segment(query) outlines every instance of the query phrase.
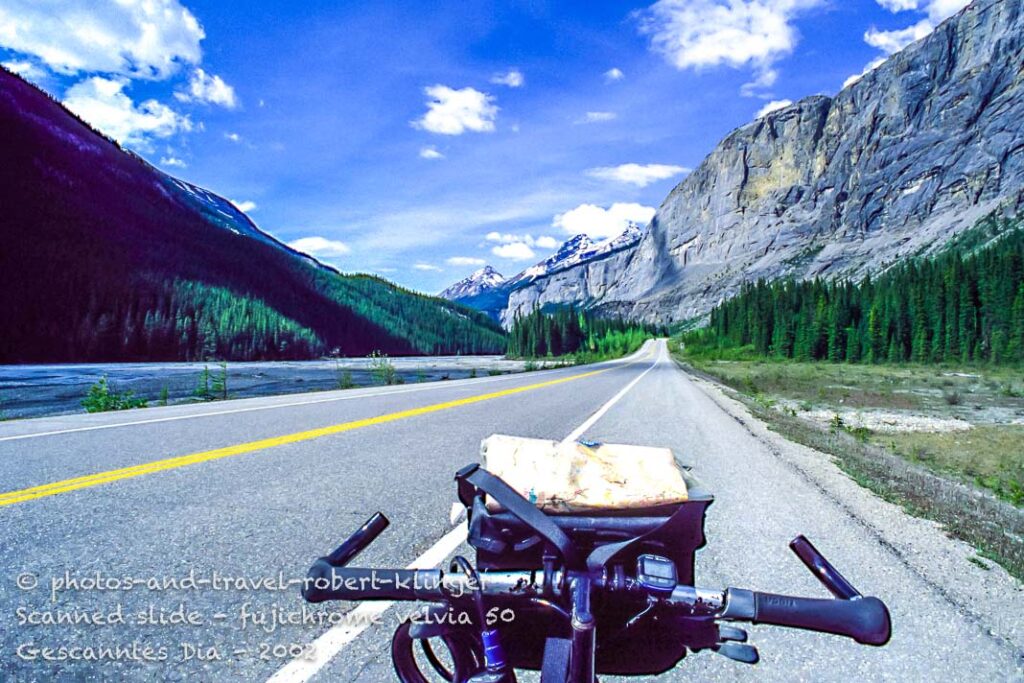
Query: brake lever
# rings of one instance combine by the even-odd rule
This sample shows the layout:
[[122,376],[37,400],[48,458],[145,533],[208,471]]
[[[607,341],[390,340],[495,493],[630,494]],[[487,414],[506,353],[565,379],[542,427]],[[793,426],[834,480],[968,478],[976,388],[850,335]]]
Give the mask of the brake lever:
[[718,624],[719,638],[722,641],[746,642],[749,634],[744,630],[733,626]]
[[747,664],[757,664],[759,661],[759,652],[755,646],[743,643],[735,642],[723,642],[712,648],[713,651],[732,660]]

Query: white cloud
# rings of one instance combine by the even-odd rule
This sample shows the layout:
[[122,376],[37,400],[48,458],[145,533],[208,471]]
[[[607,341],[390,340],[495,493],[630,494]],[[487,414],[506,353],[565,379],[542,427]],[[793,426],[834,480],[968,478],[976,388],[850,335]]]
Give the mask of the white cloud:
[[250,200],[243,200],[241,201],[231,200],[232,204],[237,208],[244,213],[248,213],[253,211],[257,209],[257,204]]
[[617,114],[614,112],[592,111],[594,112],[588,112],[582,117],[574,122],[577,124],[581,124],[612,121],[617,118]]
[[778,78],[778,71],[773,68],[767,67],[757,71],[754,80],[742,85],[740,89],[741,95],[745,97],[758,97],[763,92],[768,90],[774,85]]
[[689,170],[683,166],[659,164],[650,164],[642,165],[634,163],[628,163],[617,166],[592,168],[587,171],[587,175],[601,179],[631,184],[641,187],[645,187],[653,182],[673,177]]
[[237,143],[241,142],[242,138],[238,133],[234,132],[229,132],[224,134],[224,138],[232,142]]
[[160,158],[160,164],[168,167],[187,168],[186,162],[179,158],[172,156],[168,156]]
[[181,115],[157,101],[150,99],[136,105],[130,97],[123,92],[129,81],[119,77],[111,79],[95,76],[74,84],[66,93],[64,104],[84,120],[99,130],[125,145],[144,147],[154,138],[165,138],[179,131],[190,131],[192,126],[190,118]]
[[115,2],[96,2],[92,0],[61,0],[57,2],[41,2],[37,0],[4,0],[0,10],[0,45],[17,52],[34,56],[56,72],[71,74],[82,72],[113,74],[146,79],[162,80],[176,73],[183,64],[197,64],[201,59],[200,43],[206,35],[194,15],[176,0],[119,0]]
[[443,269],[434,265],[426,263],[415,263],[413,268],[420,271],[435,272],[442,272]]
[[536,258],[536,254],[525,242],[514,242],[493,247],[491,251],[495,256],[506,259],[516,261],[524,261]]
[[467,131],[482,132],[492,132],[495,128],[494,122],[499,109],[493,102],[495,97],[468,87],[456,90],[440,84],[425,88],[424,93],[431,99],[427,101],[428,110],[421,119],[412,122],[413,126],[433,133],[449,135],[459,135]]
[[540,236],[535,238],[529,234],[518,234],[502,233],[494,231],[489,233],[484,237],[487,241],[499,243],[491,249],[492,254],[501,258],[517,261],[533,260],[537,255],[533,249],[552,250],[558,247],[560,242],[552,236]]
[[877,4],[894,13],[907,10],[917,9],[919,4],[918,0],[877,0]]
[[506,245],[511,244],[521,243],[529,247],[534,247],[542,249],[554,249],[560,244],[555,238],[548,236],[540,236],[536,238],[529,234],[517,235],[519,234],[501,233],[493,230],[484,237],[488,241]]
[[491,83],[503,85],[513,88],[521,87],[525,83],[525,79],[522,73],[517,69],[512,69],[504,74],[497,74],[490,79]]
[[446,259],[446,264],[453,266],[481,266],[486,263],[484,259],[473,257],[464,257],[459,256]]
[[932,0],[925,3],[925,9],[928,13],[929,17],[937,24],[952,16],[957,13],[969,4],[971,0]]
[[901,50],[908,45],[930,34],[935,27],[929,19],[923,19],[917,23],[904,29],[885,31],[881,31],[873,27],[864,34],[864,39],[866,43],[881,50],[887,54],[892,54]]
[[430,159],[434,160],[439,159],[445,159],[444,155],[437,150],[434,146],[427,146],[420,149],[419,156],[424,159]]
[[744,88],[743,94],[752,95],[756,90],[770,87],[778,76],[773,63],[792,52],[800,37],[791,23],[800,12],[823,4],[826,0],[660,0],[641,14],[641,31],[649,35],[652,47],[678,69],[698,69],[723,65],[735,68],[751,67],[756,79]]
[[606,82],[612,82],[621,80],[626,76],[621,69],[614,67],[603,73],[603,75]]
[[288,243],[289,247],[312,256],[329,258],[343,256],[348,254],[352,251],[349,246],[343,242],[335,240],[331,240],[320,236],[312,236],[298,239]]
[[915,10],[926,12],[931,20],[937,24],[961,10],[968,4],[970,0],[877,0],[878,4],[891,12],[896,13],[903,11]]
[[571,210],[555,216],[552,225],[572,235],[583,233],[597,240],[619,236],[631,223],[646,225],[655,214],[655,208],[634,203],[614,203],[607,209],[591,204],[582,204]]
[[755,119],[759,119],[772,112],[780,110],[793,104],[792,100],[787,99],[775,100],[767,103],[756,112]]
[[237,107],[238,101],[233,87],[224,82],[220,76],[208,74],[201,68],[196,67],[192,73],[189,80],[187,90],[175,92],[175,97],[181,102],[197,102],[215,104],[231,109]]
[[958,12],[969,3],[969,0],[877,0],[878,4],[894,13],[911,10],[925,13],[927,16],[916,23],[903,29],[883,31],[872,26],[864,35],[865,42],[889,55],[901,50],[908,45],[930,34],[938,24]]
[[878,67],[885,61],[885,57],[878,57],[867,64],[861,73],[852,75],[845,80],[843,84],[843,89],[859,81],[864,76]]
[[35,82],[43,79],[47,76],[47,72],[36,64],[27,60],[12,60],[0,63],[4,67],[10,71],[19,75],[28,80]]
[[488,241],[503,243],[509,243],[523,240],[520,236],[512,234],[504,234],[496,231],[493,231],[488,233],[484,238]]

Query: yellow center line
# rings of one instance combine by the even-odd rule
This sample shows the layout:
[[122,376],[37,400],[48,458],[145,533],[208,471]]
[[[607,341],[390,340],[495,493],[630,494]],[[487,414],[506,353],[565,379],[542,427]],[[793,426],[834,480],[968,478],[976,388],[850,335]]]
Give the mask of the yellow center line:
[[101,472],[0,494],[0,507],[157,472],[244,454],[278,446],[300,442],[350,431],[365,427],[387,423],[547,387],[596,375],[613,368],[606,368],[571,376],[435,404],[300,432],[150,462],[128,467]]

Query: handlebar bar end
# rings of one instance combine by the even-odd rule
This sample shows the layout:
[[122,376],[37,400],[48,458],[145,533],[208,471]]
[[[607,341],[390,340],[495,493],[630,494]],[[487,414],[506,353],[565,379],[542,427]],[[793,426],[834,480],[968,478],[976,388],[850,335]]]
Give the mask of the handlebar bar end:
[[380,512],[376,512],[357,530],[345,541],[329,555],[325,558],[328,564],[334,567],[344,567],[378,537],[390,524],[389,520]]

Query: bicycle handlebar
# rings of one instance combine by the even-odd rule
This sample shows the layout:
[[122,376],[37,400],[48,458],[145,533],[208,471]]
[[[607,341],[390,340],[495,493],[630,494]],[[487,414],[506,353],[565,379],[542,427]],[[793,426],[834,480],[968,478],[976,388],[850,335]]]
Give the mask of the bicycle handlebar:
[[[729,587],[723,592],[680,585],[662,602],[692,614],[704,615],[731,621],[742,621],[805,629],[850,637],[862,644],[884,645],[890,638],[890,618],[885,605],[875,597],[859,597],[851,599],[819,599],[779,595]],[[305,600],[315,603],[332,600],[392,600],[438,602],[470,595],[477,587],[466,574],[446,573],[438,569],[379,569],[335,567],[322,557],[311,568],[302,592]],[[541,594],[542,571],[487,572],[480,574],[479,587],[488,597],[502,596],[528,599]],[[633,579],[618,583],[609,582],[602,577],[587,574],[595,589],[624,598],[646,599],[649,594]],[[563,585],[559,571],[554,585]],[[569,572],[567,579],[572,580],[579,572]]]
[[[588,582],[594,589],[626,599],[653,600],[682,609],[692,615],[708,616],[718,619],[770,624],[847,636],[862,644],[881,646],[888,642],[891,632],[890,616],[884,603],[876,597],[863,597],[803,535],[789,543],[792,550],[836,599],[821,599],[797,597],[733,588],[720,592],[679,584],[668,596],[654,596],[634,579],[627,577],[610,580],[601,572],[555,571],[552,583],[555,593],[576,579]],[[379,511],[331,554],[318,559],[310,569],[301,593],[307,601],[315,603],[332,600],[392,600],[441,602],[477,592],[486,595],[530,600],[542,594],[543,570],[482,572],[477,585],[476,577],[458,573],[445,573],[438,569],[391,569],[349,568],[345,565],[371,544],[390,523]]]
[[726,590],[726,607],[717,615],[722,619],[775,625],[829,633],[849,637],[862,644],[880,646],[888,642],[891,634],[891,624],[888,610],[882,601],[874,597],[858,597],[850,599],[820,599],[788,596],[733,588]]

